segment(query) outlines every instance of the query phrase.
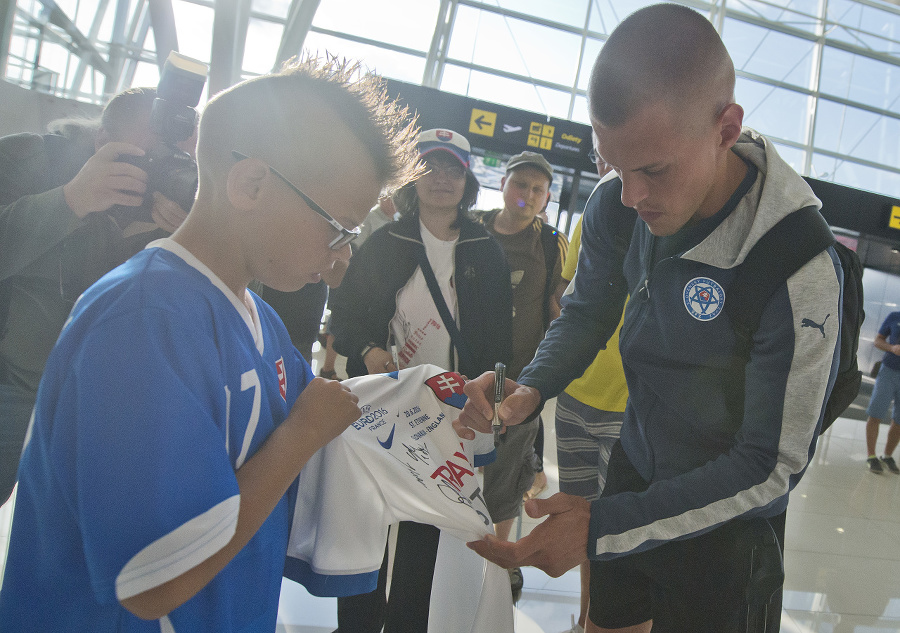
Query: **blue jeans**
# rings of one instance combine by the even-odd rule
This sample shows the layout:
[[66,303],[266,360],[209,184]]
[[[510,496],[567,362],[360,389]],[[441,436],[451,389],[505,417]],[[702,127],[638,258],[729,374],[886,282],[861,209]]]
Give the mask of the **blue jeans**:
[[10,385],[0,385],[0,504],[6,503],[13,489],[17,479],[17,470],[25,438],[35,401],[34,395]]

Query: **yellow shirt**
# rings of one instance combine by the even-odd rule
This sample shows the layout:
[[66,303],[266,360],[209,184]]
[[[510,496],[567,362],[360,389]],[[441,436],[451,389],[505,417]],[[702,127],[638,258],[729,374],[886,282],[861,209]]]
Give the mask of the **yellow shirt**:
[[[624,411],[628,396],[628,392],[619,350],[619,335],[622,325],[621,317],[619,325],[607,344],[606,349],[599,352],[594,360],[581,377],[571,382],[565,392],[579,401],[599,410],[618,412]],[[572,237],[562,273],[564,279],[571,280],[575,275],[580,248],[581,226],[582,218],[579,218]]]

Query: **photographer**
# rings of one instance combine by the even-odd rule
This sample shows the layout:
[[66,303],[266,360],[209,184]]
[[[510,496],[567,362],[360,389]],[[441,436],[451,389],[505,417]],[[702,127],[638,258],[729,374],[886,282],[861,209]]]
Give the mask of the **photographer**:
[[[5,502],[13,489],[19,457],[45,362],[76,299],[91,284],[153,240],[171,233],[187,217],[185,209],[149,186],[147,172],[122,157],[142,157],[150,151],[165,151],[162,139],[151,130],[150,115],[157,90],[134,87],[115,96],[104,109],[98,128],[89,122],[67,122],[46,135],[18,134],[0,138],[0,504]],[[194,136],[183,147],[193,153]]]

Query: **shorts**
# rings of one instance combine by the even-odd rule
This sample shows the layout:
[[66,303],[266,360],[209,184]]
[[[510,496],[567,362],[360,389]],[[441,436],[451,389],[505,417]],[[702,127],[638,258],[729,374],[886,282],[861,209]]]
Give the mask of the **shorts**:
[[560,492],[580,496],[590,501],[597,499],[604,487],[609,457],[613,446],[619,438],[624,413],[599,410],[583,403],[566,393],[562,393],[557,397],[555,421]]
[[531,421],[523,424],[507,427],[497,447],[497,455],[495,461],[484,467],[484,500],[494,524],[518,517],[523,501],[523,496],[532,486],[537,468],[534,449],[534,441],[537,435],[540,416]]
[[[670,542],[642,552],[604,561],[591,561],[589,617],[593,623],[603,628],[619,628],[636,625],[653,619],[653,633],[746,633],[748,610],[745,594],[749,582],[756,529],[763,529],[771,533],[767,521],[783,545],[785,512],[769,519],[732,520],[715,529],[695,537]],[[630,463],[618,442],[612,451],[604,497],[621,492],[640,492],[648,487]],[[781,592],[779,587],[768,604],[768,631],[780,631]]]
[[882,364],[878,373],[867,410],[867,416],[881,420],[888,419],[888,415],[891,410],[891,404],[894,403],[891,419],[896,419],[896,403],[900,401],[900,371],[893,369]]

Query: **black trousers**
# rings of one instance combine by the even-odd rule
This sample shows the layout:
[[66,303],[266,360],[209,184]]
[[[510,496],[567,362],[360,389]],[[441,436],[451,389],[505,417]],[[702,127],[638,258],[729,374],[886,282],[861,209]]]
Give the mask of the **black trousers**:
[[[746,597],[752,574],[760,563],[761,534],[771,535],[776,567],[779,549],[782,556],[786,512],[768,519],[733,520],[699,536],[664,543],[649,550],[609,560],[591,562],[590,617],[595,624],[607,628],[618,628],[635,625],[653,619],[653,633],[779,633],[783,590],[779,585],[767,604],[750,604]],[[641,493],[649,484],[639,476],[617,441],[610,457],[604,497],[622,493]],[[771,555],[765,560],[772,565]]]
[[433,526],[411,522],[401,522],[398,526],[396,546],[391,579],[390,596],[386,595],[388,556],[387,547],[379,574],[377,587],[373,592],[349,597],[338,598],[338,633],[379,633],[383,625],[385,633],[424,633],[428,627],[429,609],[434,569],[440,535],[439,529]]

